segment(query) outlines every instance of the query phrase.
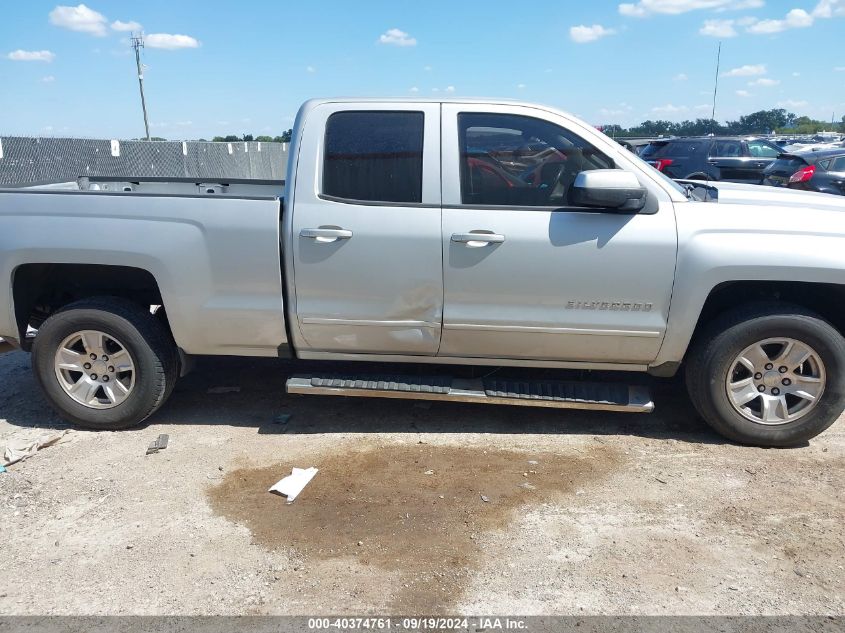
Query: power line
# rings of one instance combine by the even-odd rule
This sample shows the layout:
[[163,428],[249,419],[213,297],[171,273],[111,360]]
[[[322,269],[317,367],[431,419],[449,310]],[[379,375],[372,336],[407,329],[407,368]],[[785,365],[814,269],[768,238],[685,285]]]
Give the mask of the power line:
[[143,81],[143,75],[142,66],[140,60],[140,48],[144,47],[143,33],[131,36],[131,45],[134,49],[139,83],[140,94],[144,120],[145,132],[147,141],[151,140],[148,121],[147,110],[145,100]]

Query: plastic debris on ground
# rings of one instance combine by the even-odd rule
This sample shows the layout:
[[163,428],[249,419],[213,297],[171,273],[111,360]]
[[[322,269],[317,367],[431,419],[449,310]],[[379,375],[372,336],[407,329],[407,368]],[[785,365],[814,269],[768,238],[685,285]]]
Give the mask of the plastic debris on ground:
[[213,387],[208,389],[207,394],[212,394],[239,393],[241,390],[240,386],[221,386],[217,387]]
[[160,434],[156,439],[151,442],[146,451],[146,455],[152,454],[157,452],[166,448],[169,442],[169,434]]
[[315,467],[304,469],[293,467],[290,474],[269,488],[268,492],[275,492],[287,497],[287,503],[292,503],[303,489],[317,473],[318,469]]
[[36,454],[39,450],[53,445],[66,435],[70,431],[66,430],[56,431],[42,435],[34,439],[25,439],[11,440],[5,448],[3,466],[8,466],[28,458]]

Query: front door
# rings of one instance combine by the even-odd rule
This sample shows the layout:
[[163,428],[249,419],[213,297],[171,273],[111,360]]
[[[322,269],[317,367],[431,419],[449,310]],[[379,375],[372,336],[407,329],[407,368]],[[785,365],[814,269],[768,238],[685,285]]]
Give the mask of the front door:
[[665,330],[675,264],[677,241],[673,207],[665,192],[651,192],[647,212],[633,215],[570,206],[568,194],[577,173],[587,169],[623,167],[579,136],[577,126],[565,118],[524,107],[443,104],[443,174],[444,330],[439,355],[448,356],[644,364],[656,358]]
[[328,103],[311,110],[301,139],[295,187],[292,224],[296,311],[301,348],[309,351],[384,354],[435,355],[440,342],[442,309],[442,261],[441,244],[439,104],[396,104],[368,107]]

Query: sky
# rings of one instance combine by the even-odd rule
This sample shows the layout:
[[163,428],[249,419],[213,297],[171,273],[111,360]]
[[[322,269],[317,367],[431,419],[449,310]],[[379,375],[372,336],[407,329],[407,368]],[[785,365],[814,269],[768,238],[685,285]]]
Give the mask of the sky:
[[143,30],[147,41],[142,56],[151,134],[177,140],[232,134],[276,135],[291,127],[299,104],[311,97],[351,96],[488,97],[517,99],[551,105],[577,115],[595,125],[617,123],[627,127],[647,119],[682,120],[710,116],[718,42],[723,42],[716,119],[730,120],[753,111],[778,107],[825,121],[845,115],[845,0],[608,0],[458,1],[313,0],[309,2],[186,0],[92,0],[87,4],[62,4],[39,0],[5,0],[0,11],[0,135],[73,136],[134,139],[144,134],[131,34]]

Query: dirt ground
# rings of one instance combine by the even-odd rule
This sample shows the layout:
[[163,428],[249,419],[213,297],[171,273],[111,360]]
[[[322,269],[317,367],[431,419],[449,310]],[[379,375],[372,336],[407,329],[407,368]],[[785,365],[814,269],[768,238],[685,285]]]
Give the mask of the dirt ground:
[[[845,424],[842,420],[807,446],[786,450],[745,448],[722,441],[699,421],[677,382],[657,386],[655,414],[638,415],[353,398],[286,396],[282,385],[292,367],[273,360],[206,359],[178,385],[169,403],[142,428],[114,433],[77,431],[0,475],[3,572],[0,576],[0,614],[485,614],[844,614],[845,598]],[[32,378],[27,354],[15,352],[0,356],[0,451],[7,441],[67,428],[43,401]],[[266,489],[296,467],[318,466],[320,472],[292,505]],[[146,446],[160,433],[170,434],[168,448],[145,456]],[[210,388],[240,386],[237,392],[208,394]],[[280,414],[292,414],[287,424],[277,424]]]

